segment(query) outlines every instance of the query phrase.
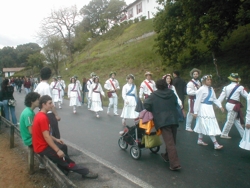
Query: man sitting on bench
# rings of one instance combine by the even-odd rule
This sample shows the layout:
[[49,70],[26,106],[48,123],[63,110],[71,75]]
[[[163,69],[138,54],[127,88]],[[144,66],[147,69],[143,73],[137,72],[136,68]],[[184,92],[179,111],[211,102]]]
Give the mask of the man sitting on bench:
[[[32,127],[34,116],[35,116],[34,109],[39,106],[39,100],[40,96],[38,93],[34,92],[31,92],[27,94],[25,98],[25,102],[24,102],[26,107],[22,112],[20,116],[20,131],[22,140],[25,145],[33,149],[32,142]],[[41,169],[45,169],[45,167],[40,160],[40,163],[39,168]]]
[[78,173],[82,175],[83,178],[91,178],[93,179],[98,177],[98,175],[99,174],[90,172],[89,169],[76,164],[75,163],[75,162],[70,159],[67,153],[67,147],[63,142],[63,141],[54,137],[50,135],[50,128],[49,121],[47,116],[47,112],[52,110],[53,105],[51,96],[45,95],[40,98],[39,103],[40,112],[37,113],[34,119],[34,120],[32,128],[32,141],[34,148],[34,152],[43,155],[47,156],[50,160],[57,164],[60,168],[65,170],[68,171],[73,171]]

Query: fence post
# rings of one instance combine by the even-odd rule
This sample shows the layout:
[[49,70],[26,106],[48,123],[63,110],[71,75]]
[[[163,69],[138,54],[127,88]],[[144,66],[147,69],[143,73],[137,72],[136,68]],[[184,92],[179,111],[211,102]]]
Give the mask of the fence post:
[[14,148],[14,129],[15,129],[13,124],[11,124],[10,129],[10,149]]
[[34,173],[34,154],[33,147],[28,147],[28,159],[29,169],[29,173],[32,174]]

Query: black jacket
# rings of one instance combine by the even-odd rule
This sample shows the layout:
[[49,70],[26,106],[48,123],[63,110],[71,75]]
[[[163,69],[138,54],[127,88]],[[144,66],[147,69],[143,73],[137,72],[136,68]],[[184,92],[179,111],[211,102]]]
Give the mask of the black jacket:
[[157,90],[152,93],[144,102],[144,108],[149,111],[152,112],[154,119],[155,127],[157,130],[163,127],[173,125],[178,125],[178,117],[177,104],[178,106],[177,98],[173,91],[167,88],[163,90]]

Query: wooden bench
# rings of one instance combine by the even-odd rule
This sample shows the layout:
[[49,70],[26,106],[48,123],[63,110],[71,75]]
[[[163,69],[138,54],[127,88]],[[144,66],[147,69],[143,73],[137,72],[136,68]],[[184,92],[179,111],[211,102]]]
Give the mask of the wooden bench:
[[[59,187],[66,188],[76,188],[77,186],[58,168],[56,164],[51,161],[48,157],[44,156],[43,157],[38,154],[35,154],[32,148],[28,147],[28,157],[29,173],[32,174],[34,173],[34,156],[35,156],[40,160],[38,161],[42,161],[45,166],[47,171],[51,174],[52,177],[54,177],[56,182],[58,183]],[[1,130],[1,126],[5,126],[9,128],[10,128],[10,149],[14,148],[14,138],[15,138],[14,134],[19,135],[17,136],[21,137],[20,132],[20,130],[9,121],[3,117],[1,116],[0,130]]]

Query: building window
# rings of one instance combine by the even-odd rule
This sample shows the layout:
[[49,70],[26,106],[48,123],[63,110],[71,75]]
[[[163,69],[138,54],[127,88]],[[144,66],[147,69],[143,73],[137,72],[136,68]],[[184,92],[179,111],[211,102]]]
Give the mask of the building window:
[[137,13],[138,14],[142,12],[142,3],[140,3],[136,5]]
[[133,8],[132,8],[128,10],[128,19],[129,19],[133,17]]

